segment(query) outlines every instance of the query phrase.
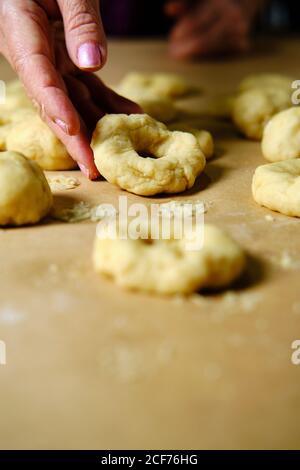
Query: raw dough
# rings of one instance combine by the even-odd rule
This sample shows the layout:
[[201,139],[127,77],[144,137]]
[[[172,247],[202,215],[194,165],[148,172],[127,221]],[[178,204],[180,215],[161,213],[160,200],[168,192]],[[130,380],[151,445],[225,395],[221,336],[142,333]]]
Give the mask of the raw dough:
[[240,84],[239,89],[241,91],[246,91],[255,88],[264,89],[275,88],[286,89],[291,92],[292,83],[295,79],[291,77],[285,75],[269,73],[264,73],[260,74],[256,74],[250,75],[244,78]]
[[295,216],[300,217],[300,159],[293,159],[280,162],[273,163],[261,166],[257,168],[253,179],[252,190],[255,201],[259,204],[273,210],[289,216]]
[[[160,193],[177,193],[182,192],[194,185],[197,176],[201,173],[205,166],[206,160],[195,137],[191,134],[187,133],[169,131],[165,125],[156,121],[147,115],[106,115],[97,124],[92,141],[92,147],[94,151],[96,165],[99,171],[109,182],[117,185],[121,188],[133,193],[146,196],[154,195]],[[145,153],[154,157],[152,158],[140,156]]]
[[4,103],[0,105],[0,125],[4,119],[5,122],[7,114],[20,108],[34,108],[30,100],[27,96],[23,87],[19,80],[15,80],[6,84],[6,98]]
[[177,116],[179,112],[172,100],[179,97],[186,95],[192,88],[184,79],[177,75],[161,73],[151,74],[133,72],[125,76],[116,89],[117,92],[129,99],[133,100],[141,106],[144,112],[155,119],[165,123],[173,121]]
[[203,109],[202,114],[216,119],[225,120],[231,119],[234,104],[236,96],[236,94],[220,94],[210,98],[205,104]]
[[186,239],[154,240],[142,240],[101,238],[96,238],[93,258],[96,271],[112,277],[119,286],[130,289],[163,294],[188,294],[204,288],[218,288],[226,286],[233,282],[241,273],[245,265],[245,256],[240,247],[226,234],[217,227],[206,225],[204,231],[204,244],[202,249],[197,251],[186,251]]
[[300,107],[294,107],[277,114],[269,122],[264,131],[262,143],[262,151],[265,158],[270,161],[273,162],[300,157]]
[[135,102],[139,104],[143,110],[145,114],[148,114],[155,119],[161,122],[168,123],[174,120],[179,115],[179,111],[174,103],[169,99],[164,97],[160,97],[149,91],[132,88],[132,89],[125,90],[115,89],[118,93]]
[[175,131],[187,132],[193,134],[196,138],[201,149],[205,156],[207,160],[213,157],[214,153],[214,142],[212,136],[208,131],[191,127],[188,123],[182,122],[178,122],[168,126],[171,131],[177,130]]
[[29,160],[24,156],[15,152],[0,152],[0,186],[1,190],[0,197],[0,226],[13,225],[23,225],[36,223],[46,216],[52,205],[52,196],[51,191],[43,172],[37,164]]
[[0,106],[0,150],[16,151],[22,153],[27,157],[38,162],[41,167],[46,170],[67,170],[76,168],[77,164],[72,160],[63,144],[59,141],[51,130],[42,120],[26,95],[23,87],[20,81],[16,80],[7,84],[6,89],[6,102]]
[[126,97],[134,101],[140,105],[144,112],[152,117],[156,120],[166,123],[172,122],[178,115],[179,111],[176,107],[173,102],[167,99],[162,98],[158,98],[149,95],[145,96],[131,95],[131,97],[128,96]]
[[126,75],[120,83],[118,87],[119,92],[125,96],[134,92],[140,92],[140,94],[151,94],[157,97],[171,99],[183,96],[190,92],[192,88],[183,78],[177,75],[162,73],[156,73],[152,74],[133,72]]
[[59,140],[52,131],[42,120],[34,109],[21,109],[7,116],[8,123],[0,128],[0,147],[2,150],[15,151],[22,153],[28,158],[34,160],[45,170],[67,170],[76,168],[77,164],[69,155],[64,145]]
[[245,136],[250,139],[257,140],[261,140],[263,135],[264,127],[275,114],[290,107],[291,103],[291,92],[286,89],[277,87],[273,88],[264,89],[254,88],[239,94],[235,100],[233,108],[233,120],[239,131]]

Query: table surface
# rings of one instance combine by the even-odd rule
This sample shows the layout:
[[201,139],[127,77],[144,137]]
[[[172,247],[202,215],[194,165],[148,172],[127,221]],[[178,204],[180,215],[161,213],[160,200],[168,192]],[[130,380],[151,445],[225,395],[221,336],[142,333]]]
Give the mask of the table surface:
[[[299,448],[300,422],[300,368],[291,363],[292,342],[300,338],[300,296],[299,289],[300,255],[299,220],[273,213],[256,205],[251,197],[251,181],[255,167],[264,163],[259,144],[242,140],[228,123],[202,118],[203,125],[214,133],[218,152],[192,190],[186,194],[173,196],[175,200],[194,199],[209,203],[206,220],[226,229],[248,252],[248,270],[236,289],[226,292],[189,298],[164,298],[123,291],[109,281],[95,274],[92,268],[91,255],[96,224],[91,221],[71,224],[48,220],[39,226],[0,230],[0,339],[6,343],[8,365],[0,367],[0,448],[100,449],[175,448]],[[112,85],[130,70],[177,72],[204,88],[204,97],[190,98],[183,103],[184,108],[201,113],[207,96],[234,90],[239,80],[248,73],[272,71],[297,75],[299,67],[300,43],[298,39],[261,41],[249,57],[185,64],[167,58],[165,42],[110,42],[110,60],[102,75]],[[85,201],[93,205],[108,202],[116,204],[118,196],[125,193],[103,181],[93,183],[83,180],[77,172],[73,172],[82,183],[77,189],[55,193],[55,206],[71,207],[74,202]],[[1,60],[1,80],[13,77],[8,66]],[[140,201],[139,197],[128,194],[129,201]],[[267,214],[272,214],[275,220],[266,220]],[[159,202],[172,199],[160,196]],[[149,203],[157,198],[143,199]]]

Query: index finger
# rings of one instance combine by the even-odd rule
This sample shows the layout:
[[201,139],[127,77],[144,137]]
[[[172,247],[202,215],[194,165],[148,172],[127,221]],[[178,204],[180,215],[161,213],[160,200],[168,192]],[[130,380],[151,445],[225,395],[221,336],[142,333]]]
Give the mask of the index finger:
[[69,150],[72,157],[82,166],[88,170],[84,173],[95,177],[96,171],[88,140],[83,131],[78,114],[67,94],[66,88],[63,80],[57,71],[54,64],[54,55],[50,41],[50,26],[45,12],[35,3],[28,0],[15,3],[9,2],[5,3],[2,12],[3,27],[10,61],[20,77],[29,95],[38,106],[42,117]]

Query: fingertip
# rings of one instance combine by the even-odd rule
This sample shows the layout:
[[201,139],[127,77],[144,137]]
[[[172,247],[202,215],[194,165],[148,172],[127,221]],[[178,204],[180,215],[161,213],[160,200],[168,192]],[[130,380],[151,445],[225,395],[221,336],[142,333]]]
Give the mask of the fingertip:
[[141,106],[138,104],[129,100],[123,98],[120,100],[120,104],[118,107],[119,111],[117,112],[123,112],[126,114],[143,114],[144,112]]
[[98,179],[100,175],[100,174],[95,165],[95,164],[87,166],[83,163],[78,163],[78,166],[81,171],[84,175],[86,177],[92,181]]
[[102,49],[99,44],[92,42],[87,42],[80,45],[77,50],[77,59],[79,68],[90,71],[99,70],[104,64],[104,60],[103,53]]

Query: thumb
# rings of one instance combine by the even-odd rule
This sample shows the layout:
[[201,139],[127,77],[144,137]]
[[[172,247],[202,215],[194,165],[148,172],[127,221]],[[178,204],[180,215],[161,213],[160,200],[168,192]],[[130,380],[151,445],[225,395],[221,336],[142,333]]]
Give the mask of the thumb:
[[103,67],[106,61],[107,53],[106,40],[100,14],[99,0],[57,0],[63,18],[65,33],[67,50],[72,61],[78,68],[86,70],[98,70]]

